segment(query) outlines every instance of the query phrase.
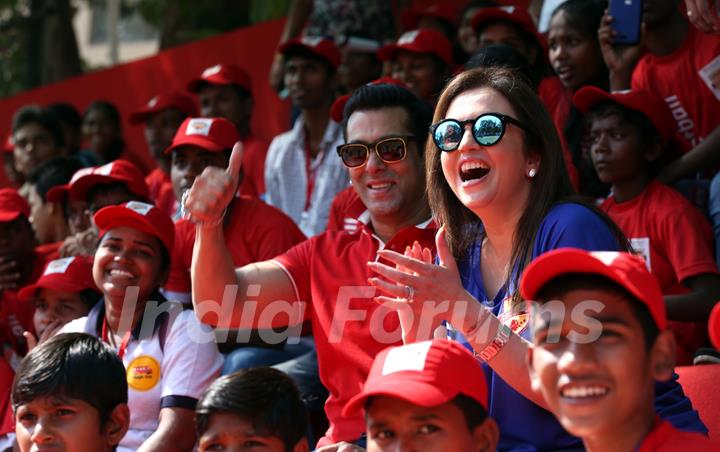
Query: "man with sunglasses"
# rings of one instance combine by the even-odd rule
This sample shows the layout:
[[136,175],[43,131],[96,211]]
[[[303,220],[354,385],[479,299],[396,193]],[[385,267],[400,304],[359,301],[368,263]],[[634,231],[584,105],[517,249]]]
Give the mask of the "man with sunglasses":
[[[435,229],[425,197],[423,151],[432,112],[429,107],[406,89],[391,84],[365,85],[355,92],[346,105],[343,124],[346,144],[338,147],[339,157],[332,155],[347,166],[354,188],[368,209],[360,216],[357,232],[329,231],[309,239],[274,259],[234,269],[219,224],[233,193],[242,156],[238,144],[233,152],[228,171],[208,170],[197,178],[184,204],[198,227],[191,270],[193,297],[197,312],[202,312],[200,300],[222,301],[223,317],[208,316],[200,320],[219,327],[274,328],[280,329],[297,324],[304,319],[311,319],[318,354],[320,378],[331,394],[324,407],[331,426],[317,446],[322,448],[344,441],[360,444],[365,425],[362,415],[343,417],[341,413],[344,404],[358,393],[376,354],[387,346],[401,343],[398,317],[392,308],[376,303],[373,299],[376,293],[367,280],[374,276],[366,262],[375,260],[379,249],[392,249],[402,253],[416,242],[433,249]],[[224,297],[225,286],[238,287],[237,299]],[[256,314],[250,317],[244,314],[246,299],[251,301]],[[272,317],[269,313],[283,305],[287,309]],[[249,299],[245,292],[254,287],[254,295]]]

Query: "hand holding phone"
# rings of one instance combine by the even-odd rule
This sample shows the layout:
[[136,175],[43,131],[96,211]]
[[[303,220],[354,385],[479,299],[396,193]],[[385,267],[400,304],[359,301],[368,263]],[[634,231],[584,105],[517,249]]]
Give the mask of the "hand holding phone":
[[611,26],[615,32],[615,36],[613,42],[614,45],[632,45],[640,43],[641,31],[641,27],[643,8],[643,4],[642,0],[609,0],[609,13],[613,18]]
[[598,39],[603,59],[609,71],[610,81],[610,86],[612,90],[630,89],[632,71],[643,53],[642,38],[642,23],[638,37],[638,43],[634,45],[622,43],[620,46],[618,40],[618,33],[615,28],[615,23],[617,18],[610,15],[609,11],[606,10],[606,14],[602,17],[600,27],[598,30]]

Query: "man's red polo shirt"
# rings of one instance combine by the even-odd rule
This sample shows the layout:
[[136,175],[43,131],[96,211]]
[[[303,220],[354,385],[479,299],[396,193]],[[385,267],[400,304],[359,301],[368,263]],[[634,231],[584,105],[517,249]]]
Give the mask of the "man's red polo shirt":
[[366,429],[363,416],[343,417],[340,412],[348,400],[360,391],[376,354],[386,347],[402,343],[397,312],[374,302],[375,289],[367,283],[371,275],[366,262],[376,260],[378,250],[382,247],[402,253],[416,241],[434,250],[435,225],[431,223],[403,229],[384,245],[367,224],[369,215],[363,214],[357,232],[329,231],[312,238],[273,260],[287,272],[295,288],[297,299],[306,303],[305,318],[311,320],[318,356],[320,377],[330,394],[325,406],[326,414],[330,422],[330,428],[319,442],[318,447],[342,441],[356,441]]

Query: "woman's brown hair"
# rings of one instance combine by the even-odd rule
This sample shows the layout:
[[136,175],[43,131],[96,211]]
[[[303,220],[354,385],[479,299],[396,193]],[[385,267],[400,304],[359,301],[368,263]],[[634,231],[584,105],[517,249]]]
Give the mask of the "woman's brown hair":
[[[570,182],[563,157],[560,143],[554,124],[541,100],[522,78],[510,69],[495,67],[470,69],[458,75],[448,84],[438,100],[433,119],[433,124],[445,119],[450,105],[461,94],[477,88],[489,88],[499,93],[508,100],[514,111],[515,118],[526,126],[524,152],[537,154],[540,158],[540,165],[531,183],[531,189],[526,208],[520,219],[514,236],[509,278],[515,279],[513,287],[518,287],[519,275],[531,259],[533,245],[539,226],[551,208],[560,201],[570,201],[575,193]],[[440,151],[430,139],[426,147],[427,186],[429,203],[438,222],[445,225],[448,244],[455,258],[464,258],[467,252],[478,239],[477,232],[478,217],[460,202],[446,180],[441,166]],[[601,216],[619,239],[619,246],[623,246],[625,242],[623,235],[611,221],[597,209],[582,203]],[[512,297],[519,299],[517,293]]]

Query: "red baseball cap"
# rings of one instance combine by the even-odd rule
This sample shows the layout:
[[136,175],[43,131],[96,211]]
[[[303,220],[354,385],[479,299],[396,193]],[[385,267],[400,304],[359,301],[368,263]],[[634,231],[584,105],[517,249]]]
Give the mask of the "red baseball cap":
[[471,27],[476,30],[482,25],[486,23],[500,20],[510,22],[517,25],[523,30],[538,37],[538,32],[537,27],[532,17],[526,9],[516,6],[501,6],[484,8],[477,11],[473,16],[471,20]]
[[521,278],[520,289],[523,298],[529,303],[535,300],[540,290],[549,282],[559,276],[570,273],[596,274],[605,277],[615,282],[624,288],[640,301],[645,304],[660,330],[664,330],[666,326],[666,313],[662,293],[654,276],[649,272],[643,259],[636,255],[624,252],[589,252],[585,250],[573,248],[561,248],[545,253],[537,258],[525,269]]
[[66,258],[53,260],[47,263],[41,277],[33,284],[25,287],[18,292],[18,299],[25,300],[32,298],[38,289],[43,288],[52,289],[66,292],[77,293],[86,289],[91,289],[99,292],[93,280],[92,274],[93,258],[85,256],[76,256]]
[[434,55],[450,66],[454,65],[453,61],[452,48],[450,41],[440,31],[432,29],[419,29],[406,32],[402,34],[396,43],[386,45],[380,48],[377,53],[378,57],[381,61],[391,61],[395,59],[398,51],[403,50],[418,53],[429,53]]
[[710,338],[712,343],[716,349],[720,350],[720,301],[714,307],[710,315],[709,322],[709,332]]
[[2,150],[4,152],[12,153],[14,150],[14,145],[13,136],[11,132],[10,134],[8,134],[7,138],[3,145]]
[[[347,94],[337,98],[334,102],[331,108],[331,119],[339,123],[343,120],[344,108],[351,95]],[[385,76],[368,83],[368,85],[391,84],[407,88],[407,86],[402,82],[390,76]]]
[[401,23],[404,30],[411,30],[416,29],[418,24],[423,17],[430,17],[440,19],[457,26],[458,14],[458,7],[450,2],[443,2],[425,5],[414,5],[410,8],[404,10],[401,14]]
[[284,55],[294,49],[302,48],[330,62],[332,66],[336,68],[340,65],[341,59],[341,54],[336,44],[331,40],[326,38],[305,36],[303,37],[290,40],[283,44],[278,49],[280,53]]
[[0,189],[0,222],[10,222],[22,215],[28,218],[30,214],[30,207],[26,199],[21,196],[16,189],[10,188]]
[[173,139],[171,146],[164,151],[165,155],[182,146],[190,145],[199,147],[210,152],[218,152],[228,149],[232,149],[236,142],[240,140],[239,134],[234,124],[228,120],[223,118],[187,118],[179,127]]
[[68,196],[71,185],[80,178],[87,174],[91,174],[95,167],[88,167],[80,169],[74,173],[69,183],[55,186],[48,190],[46,197],[47,201],[55,203],[61,203],[65,202]]
[[151,98],[146,105],[146,106],[130,115],[129,120],[130,124],[137,124],[145,122],[150,115],[170,108],[174,108],[182,112],[187,116],[192,117],[197,115],[197,109],[194,101],[188,96],[176,91],[160,94]]
[[668,106],[662,99],[650,91],[642,90],[630,90],[618,91],[610,93],[593,86],[586,86],[577,91],[573,97],[573,103],[581,112],[585,113],[595,105],[604,101],[611,101],[629,109],[642,113],[651,121],[665,143],[674,136],[677,126]]
[[134,164],[126,160],[118,159],[107,164],[92,168],[90,172],[85,171],[80,176],[76,178],[77,172],[73,177],[69,185],[69,196],[74,199],[87,201],[87,197],[90,190],[98,184],[121,183],[125,184],[129,191],[142,198],[148,198],[149,190],[142,171]]
[[348,416],[356,413],[362,409],[370,396],[388,396],[398,398],[413,404],[426,407],[437,406],[448,402],[460,394],[470,397],[487,409],[487,395],[486,378],[481,366],[467,349],[458,343],[444,339],[419,342],[385,349],[376,356],[362,391],[350,400],[343,409],[343,415]]
[[191,92],[198,92],[203,84],[207,83],[215,85],[239,85],[249,92],[252,92],[252,85],[250,76],[245,70],[238,66],[229,64],[218,64],[204,69],[200,77],[190,81],[187,86],[187,90]]
[[168,254],[171,258],[174,247],[175,226],[171,218],[164,212],[151,204],[135,201],[130,201],[120,205],[107,206],[101,209],[94,215],[93,219],[99,231],[99,238],[110,230],[119,227],[130,227],[152,235],[158,238],[165,247]]

